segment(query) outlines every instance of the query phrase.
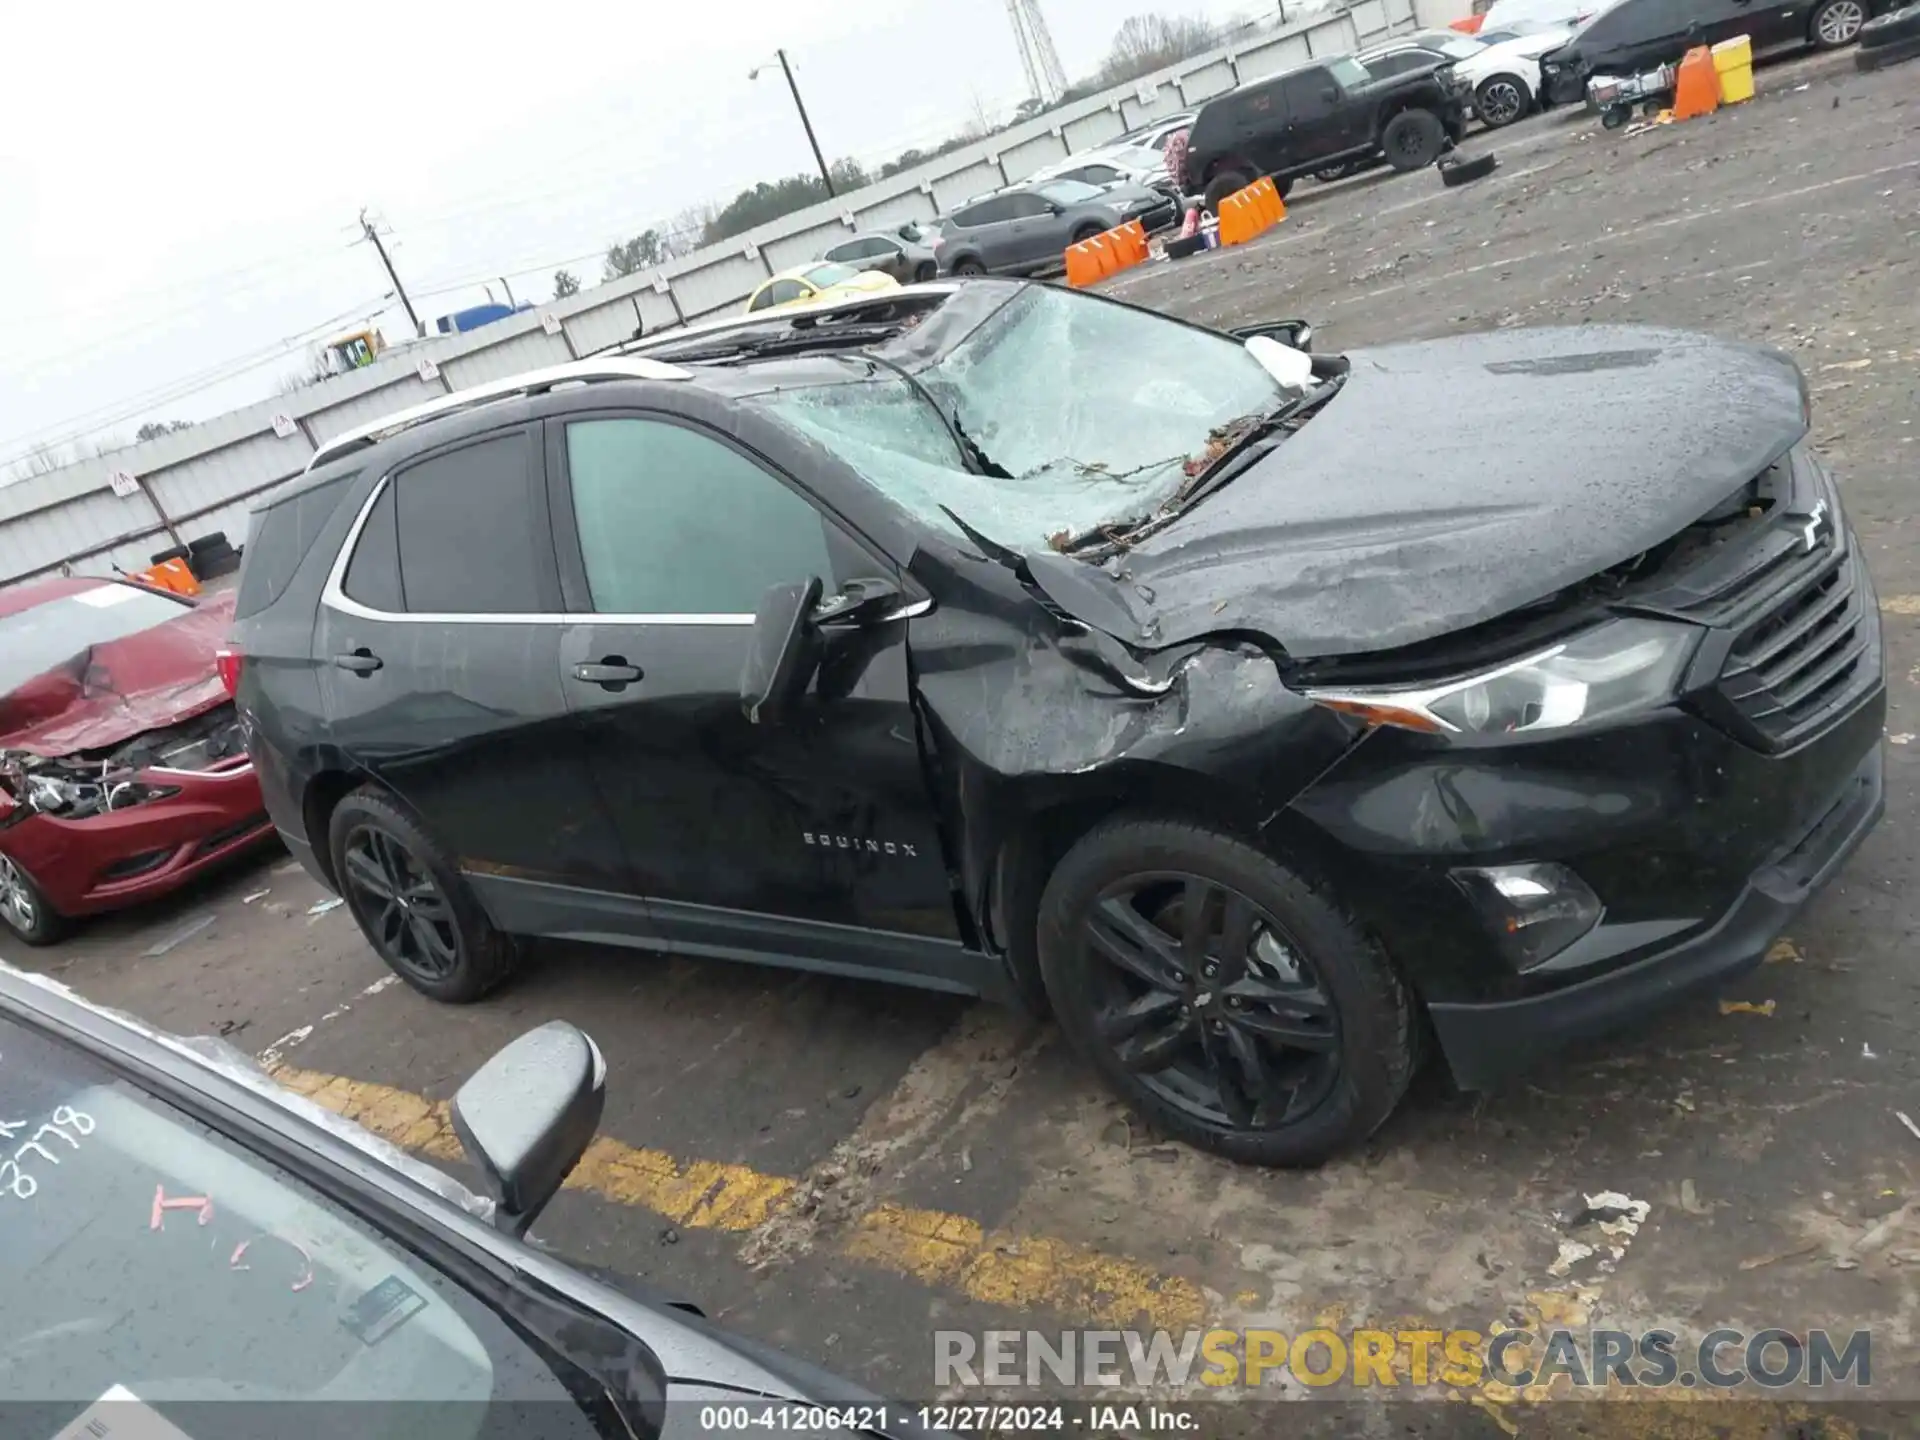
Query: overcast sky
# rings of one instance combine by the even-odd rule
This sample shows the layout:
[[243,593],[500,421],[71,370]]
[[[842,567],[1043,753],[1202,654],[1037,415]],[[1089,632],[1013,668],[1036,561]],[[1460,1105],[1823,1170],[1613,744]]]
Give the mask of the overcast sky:
[[[947,137],[981,107],[1001,111],[1025,93],[1004,0],[711,0],[697,5],[563,0],[514,9],[340,0],[311,5],[195,0],[176,5],[95,0],[9,5],[4,31],[10,65],[0,87],[0,272],[14,288],[0,309],[0,471],[36,442],[64,442],[85,429],[128,439],[143,420],[202,419],[273,394],[279,377],[301,367],[306,340],[375,314],[391,338],[407,333],[403,314],[381,312],[389,285],[370,246],[352,244],[363,205],[388,222],[394,261],[425,319],[487,299],[482,283],[504,273],[520,299],[546,300],[561,265],[594,283],[605,245],[698,202],[727,199],[745,185],[810,168],[810,156],[777,67],[749,82],[747,72],[785,46],[827,155],[875,160]],[[1132,10],[1224,17],[1258,12],[1261,0],[1042,0],[1068,77],[1093,70]]]

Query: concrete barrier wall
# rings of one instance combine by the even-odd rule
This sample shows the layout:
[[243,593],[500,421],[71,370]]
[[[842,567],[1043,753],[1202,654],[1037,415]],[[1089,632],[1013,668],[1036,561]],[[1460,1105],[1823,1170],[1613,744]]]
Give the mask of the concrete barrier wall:
[[0,585],[63,569],[92,575],[145,568],[152,553],[220,530],[241,544],[247,512],[259,498],[298,474],[318,445],[354,426],[461,387],[580,357],[631,338],[640,325],[648,334],[736,309],[770,273],[812,259],[850,233],[921,221],[1143,123],[1311,58],[1342,53],[1415,25],[1415,0],[1360,0],[1348,11],[1312,16],[1058,109],[879,183],[804,210],[664,265],[461,335],[442,337],[359,371],[216,417],[191,428],[0,488]]

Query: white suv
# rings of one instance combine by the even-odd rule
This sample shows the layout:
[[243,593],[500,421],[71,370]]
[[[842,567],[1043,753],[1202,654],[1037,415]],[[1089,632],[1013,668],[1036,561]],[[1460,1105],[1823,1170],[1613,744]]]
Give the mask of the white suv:
[[1431,64],[1436,55],[1452,63],[1455,75],[1471,87],[1474,112],[1487,128],[1500,128],[1526,116],[1534,108],[1541,84],[1539,57],[1565,43],[1569,33],[1563,29],[1546,27],[1493,44],[1452,31],[1417,31],[1360,54],[1357,58],[1375,75],[1389,75]]

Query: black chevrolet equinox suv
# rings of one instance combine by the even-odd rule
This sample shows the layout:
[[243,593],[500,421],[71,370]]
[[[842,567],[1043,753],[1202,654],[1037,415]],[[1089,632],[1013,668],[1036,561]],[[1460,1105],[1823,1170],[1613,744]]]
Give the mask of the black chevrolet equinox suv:
[[335,439],[255,517],[229,664],[269,810],[296,856],[335,889],[393,971],[431,997],[470,1002],[508,978],[531,936],[778,964],[1046,1007],[1111,1086],[1162,1129],[1245,1161],[1310,1164],[1368,1135],[1393,1111],[1429,1041],[1470,1089],[1681,992],[1750,967],[1881,815],[1884,684],[1877,604],[1833,481],[1809,447],[1806,384],[1782,353],[1666,330],[1593,326],[1454,337],[1338,357],[1306,353],[1298,321],[1222,333],[1055,286],[980,279],[717,323],[440,400]]

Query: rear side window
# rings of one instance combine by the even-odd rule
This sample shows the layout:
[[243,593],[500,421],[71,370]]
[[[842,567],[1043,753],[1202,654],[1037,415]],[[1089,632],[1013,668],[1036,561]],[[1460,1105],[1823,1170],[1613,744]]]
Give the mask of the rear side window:
[[384,486],[368,515],[342,583],[343,592],[358,603],[383,612],[397,613],[406,609],[401,585],[393,486]]
[[582,558],[594,610],[609,614],[753,614],[768,587],[815,577],[832,581],[824,518],[811,504],[753,461],[713,437],[679,425],[637,418],[578,421],[566,426],[568,473]]
[[336,509],[355,473],[349,472],[312,486],[294,497],[253,514],[236,595],[235,618],[247,618],[278,601],[324,525]]
[[526,431],[497,436],[427,459],[399,473],[392,484],[401,584],[408,612],[435,614],[538,613],[543,607],[533,548],[537,528],[530,487],[533,442]]

